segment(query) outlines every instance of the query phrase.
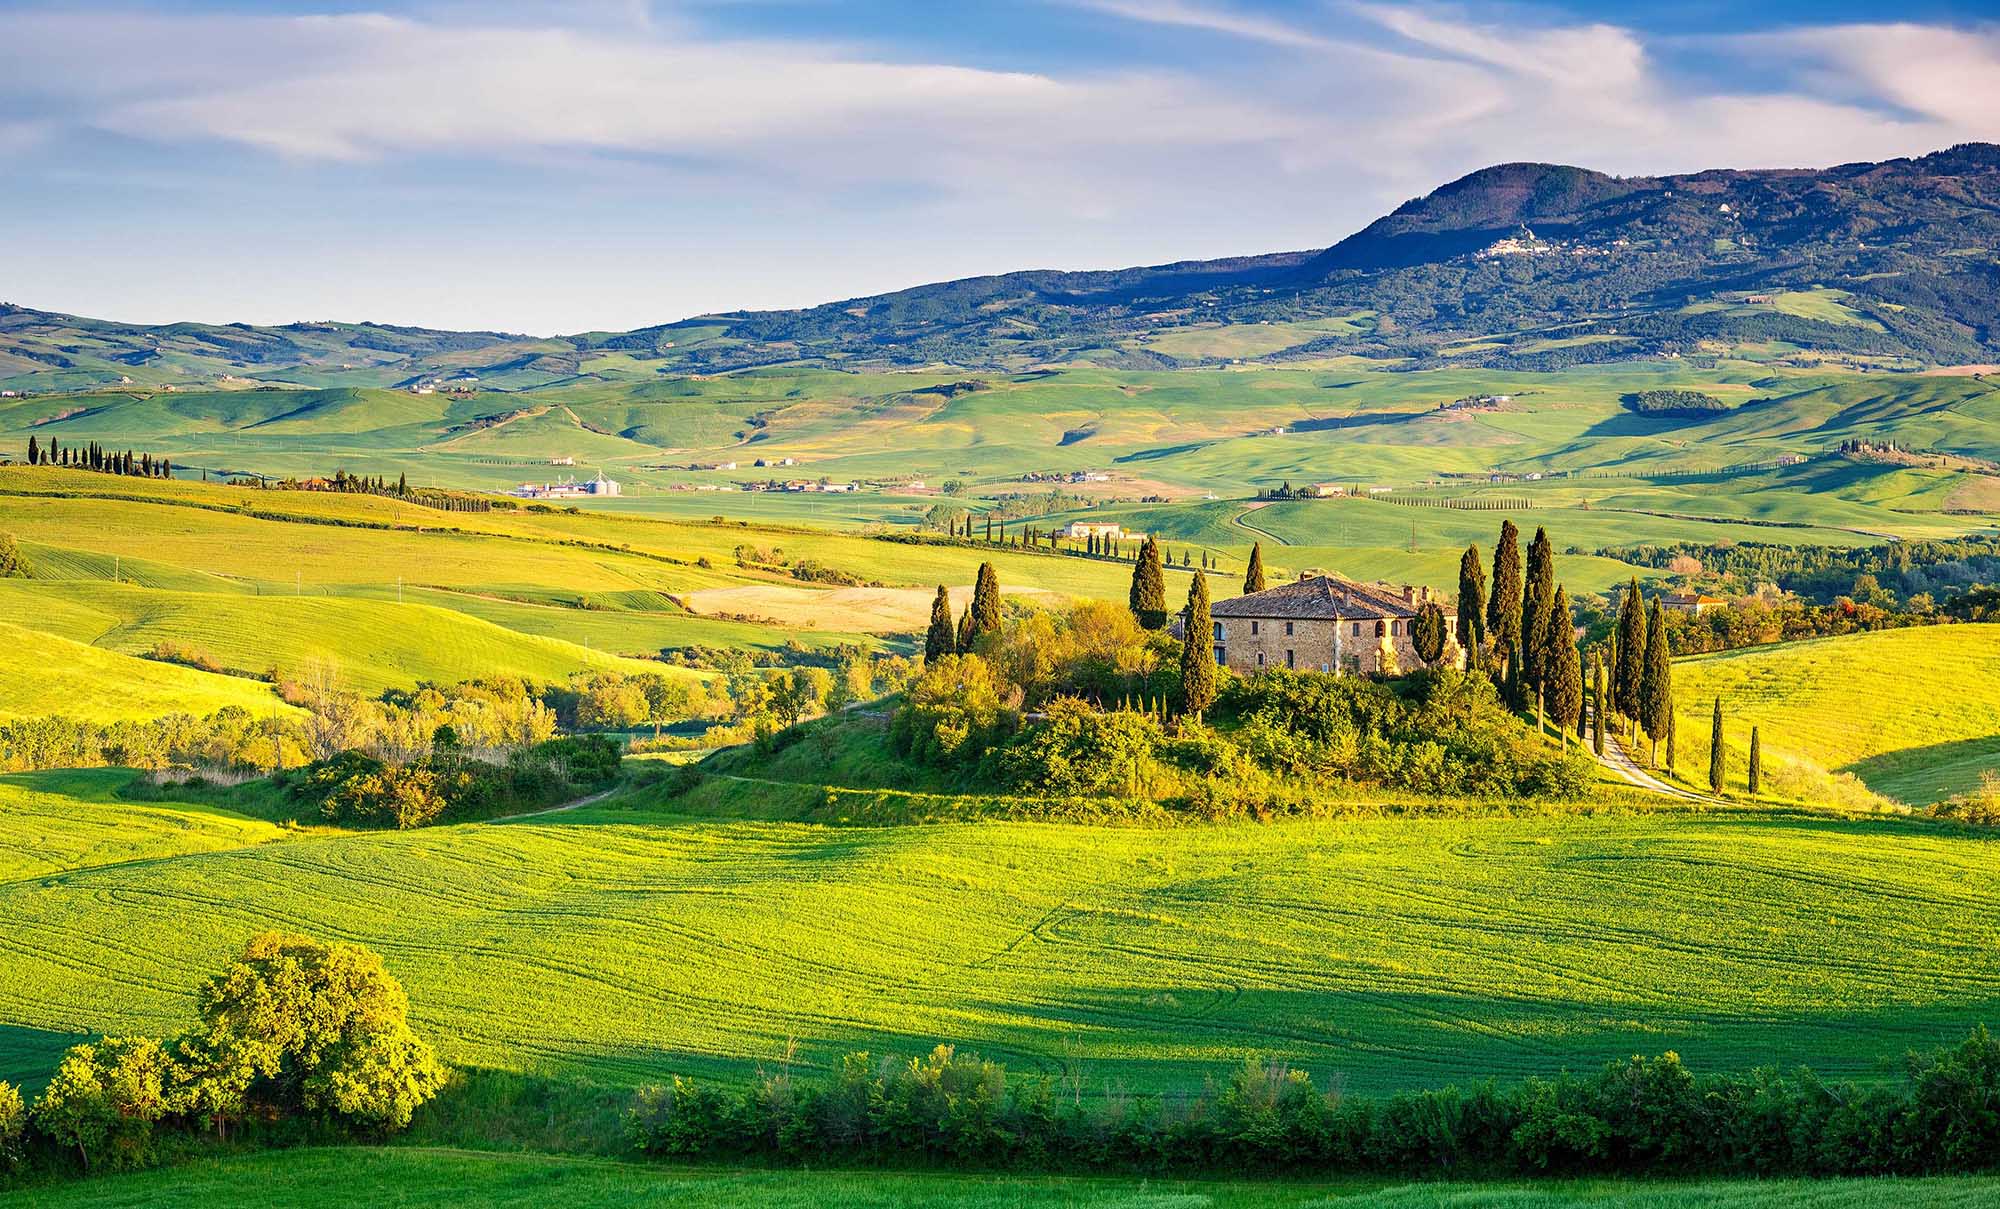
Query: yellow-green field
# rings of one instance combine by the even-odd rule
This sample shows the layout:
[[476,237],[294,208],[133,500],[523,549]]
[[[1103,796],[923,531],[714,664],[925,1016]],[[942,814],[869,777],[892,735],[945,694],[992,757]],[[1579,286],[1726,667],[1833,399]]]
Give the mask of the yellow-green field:
[[204,715],[232,705],[263,714],[291,711],[266,683],[152,661],[104,650],[42,631],[0,621],[0,641],[12,654],[0,662],[0,720],[57,715],[83,721],[104,722],[155,717],[172,713]]
[[1750,727],[1758,725],[1766,773],[1783,777],[1787,765],[1853,774],[1874,792],[1914,804],[1928,803],[1977,787],[1982,771],[2000,767],[2000,625],[1980,624],[1902,629],[1751,648],[1684,659],[1674,668],[1682,767],[1705,774],[1713,701],[1722,698],[1731,784],[1740,789],[1746,771]]

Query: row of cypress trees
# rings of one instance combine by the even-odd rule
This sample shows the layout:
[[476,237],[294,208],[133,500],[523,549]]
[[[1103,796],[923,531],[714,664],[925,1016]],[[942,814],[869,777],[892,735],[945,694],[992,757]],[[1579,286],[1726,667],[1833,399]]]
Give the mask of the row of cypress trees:
[[50,439],[46,448],[42,448],[35,436],[31,434],[26,451],[28,465],[46,465],[85,469],[106,473],[153,478],[171,478],[171,461],[165,457],[155,458],[149,453],[135,454],[129,450],[119,453],[106,450],[94,441],[82,446],[63,446],[56,437]]

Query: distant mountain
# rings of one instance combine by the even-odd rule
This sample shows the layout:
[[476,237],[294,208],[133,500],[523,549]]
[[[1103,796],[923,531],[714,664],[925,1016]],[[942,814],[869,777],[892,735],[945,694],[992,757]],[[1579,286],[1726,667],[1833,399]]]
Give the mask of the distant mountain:
[[517,390],[804,361],[833,366],[953,365],[1009,371],[1078,361],[1120,368],[1171,368],[1220,360],[1205,344],[1161,340],[1163,332],[1231,324],[1307,323],[1298,340],[1250,356],[1277,363],[1339,353],[1390,359],[1403,366],[1496,365],[1528,369],[1642,356],[1711,356],[1743,343],[1891,362],[2000,362],[2000,146],[1972,143],[1922,157],[1820,169],[1714,170],[1682,176],[1619,178],[1571,166],[1516,163],[1485,168],[1410,202],[1328,249],[1100,272],[1031,271],[953,281],[792,311],[723,313],[627,332],[548,338],[351,324],[132,326],[0,306],[0,386],[36,389],[240,379],[307,385],[407,385],[442,379]]

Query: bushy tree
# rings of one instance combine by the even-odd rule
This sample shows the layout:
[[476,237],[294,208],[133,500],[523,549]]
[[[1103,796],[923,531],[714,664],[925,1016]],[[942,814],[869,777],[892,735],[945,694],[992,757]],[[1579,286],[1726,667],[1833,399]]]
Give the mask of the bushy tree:
[[1523,579],[1518,529],[1511,520],[1504,520],[1495,550],[1491,593],[1487,605],[1487,632],[1489,639],[1500,650],[1509,651],[1522,636]]
[[86,1168],[102,1165],[117,1168],[141,1166],[153,1156],[155,1124],[168,1112],[173,1068],[166,1050],[155,1039],[108,1037],[73,1047],[64,1054],[53,1077],[35,1104],[34,1121],[40,1132],[59,1145],[75,1149]]
[[1446,645],[1448,624],[1441,605],[1433,601],[1424,601],[1412,622],[1411,638],[1415,652],[1427,668],[1434,668],[1443,656]]
[[1002,687],[987,661],[976,655],[948,655],[927,663],[921,675],[907,688],[905,700],[891,720],[890,741],[893,749],[930,764],[973,763],[1011,731],[1014,716],[1003,700]]
[[302,935],[268,932],[254,936],[237,959],[199,988],[196,998],[200,1025],[185,1039],[191,1050],[207,1055],[216,1070],[245,1073],[244,1103],[281,1112],[297,1112],[361,1128],[398,1130],[443,1084],[445,1071],[430,1048],[408,1028],[406,994],[376,954],[351,943],[324,944]]
[[28,1117],[20,1091],[11,1083],[0,1081],[0,1177],[21,1169],[26,1160],[26,1134]]
[[[1001,623],[1001,592],[996,570],[991,562],[982,562],[978,569],[973,599],[970,608],[970,639],[975,641],[983,635],[997,631]],[[970,649],[970,643],[962,644],[962,649]]]
[[1198,718],[1213,702],[1216,692],[1217,672],[1212,642],[1213,621],[1206,574],[1197,573],[1192,578],[1188,599],[1188,620],[1184,631],[1180,667],[1179,703],[1181,712]]
[[929,663],[957,652],[956,634],[948,591],[944,585],[940,584],[934,598],[924,652],[925,662]]
[[15,539],[12,534],[0,533],[0,578],[25,577],[29,574],[27,563],[20,553]]
[[1155,539],[1149,535],[1142,544],[1134,569],[1128,598],[1129,606],[1144,628],[1155,631],[1164,628],[1168,619],[1162,551]]
[[1652,604],[1646,629],[1639,701],[1639,721],[1652,744],[1651,761],[1657,766],[1659,742],[1669,738],[1673,712],[1671,670],[1663,608],[1657,599]]
[[1248,594],[1264,591],[1268,587],[1261,551],[1261,542],[1253,542],[1243,586],[1243,593]]
[[1468,670],[1477,670],[1483,666],[1482,651],[1486,630],[1486,577],[1477,544],[1466,547],[1460,561],[1456,615],[1456,633],[1459,644],[1466,653]]

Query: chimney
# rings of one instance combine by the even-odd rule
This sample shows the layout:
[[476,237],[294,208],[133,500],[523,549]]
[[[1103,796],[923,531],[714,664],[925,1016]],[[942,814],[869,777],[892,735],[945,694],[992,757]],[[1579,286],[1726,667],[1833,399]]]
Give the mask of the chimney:
[[1410,585],[1405,585],[1403,589],[1403,594],[1406,604],[1415,604],[1417,600],[1417,595],[1418,589]]

